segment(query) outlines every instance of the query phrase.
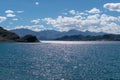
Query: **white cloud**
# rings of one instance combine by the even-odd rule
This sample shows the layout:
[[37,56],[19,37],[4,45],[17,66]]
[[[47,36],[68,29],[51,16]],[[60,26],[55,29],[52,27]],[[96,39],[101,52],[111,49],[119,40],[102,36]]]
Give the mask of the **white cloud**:
[[35,2],[35,5],[39,5],[39,2]]
[[87,15],[87,13],[77,11],[73,10],[70,10],[68,13],[72,15]]
[[30,22],[36,24],[40,23],[40,19],[35,19],[37,20],[33,20]]
[[73,15],[77,14],[76,13],[76,11],[74,10],[70,10],[69,13]]
[[94,8],[88,11],[86,12],[93,14],[100,13],[100,10],[96,8]]
[[6,17],[0,16],[0,23],[1,23],[7,19]]
[[7,14],[11,14],[15,12],[12,10],[6,10],[5,13]]
[[111,16],[104,14],[102,14],[101,17],[101,21],[106,22],[115,22],[119,20],[119,18],[117,17]]
[[111,11],[115,11],[120,12],[120,3],[106,3],[105,5],[104,3],[104,8],[105,8]]
[[15,17],[17,15],[15,15],[13,10],[6,10],[5,13],[6,13],[6,17]]
[[23,13],[25,11],[15,11],[18,13]]
[[5,16],[9,17],[15,17],[17,15],[10,13]]
[[73,29],[79,29],[81,26],[81,18],[80,20],[81,16],[77,17],[79,16],[69,17],[58,16],[56,19],[49,18],[45,18],[44,21],[47,21],[47,24],[51,24],[60,31],[67,31]]
[[103,32],[120,34],[120,23],[119,25],[120,21],[120,16],[118,16],[116,17],[105,14],[98,14],[96,11],[96,15],[94,12],[94,14],[84,15],[78,14],[80,15],[73,15],[68,17],[64,16],[59,16],[56,18],[55,19],[51,18],[45,18],[42,20],[48,23],[46,24],[54,25],[52,26],[56,28],[60,31],[67,31],[72,29],[76,29],[82,31],[86,31],[86,30],[94,32]]
[[17,26],[13,29],[22,29],[20,28],[29,29],[35,31],[40,31],[45,29],[46,28],[42,25],[34,25],[30,26],[28,25],[26,26]]

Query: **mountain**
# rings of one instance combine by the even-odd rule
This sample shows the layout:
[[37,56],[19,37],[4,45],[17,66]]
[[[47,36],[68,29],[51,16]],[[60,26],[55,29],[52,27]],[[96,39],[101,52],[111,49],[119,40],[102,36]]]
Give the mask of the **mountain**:
[[1,27],[0,28],[0,42],[39,42],[39,41],[36,37],[36,36],[31,35],[27,35],[23,37],[19,37],[16,33],[6,30]]
[[15,33],[22,37],[23,36],[28,35],[26,34],[31,34],[36,35],[36,32],[33,31],[28,29],[13,29],[15,30],[10,30],[10,31]]
[[85,36],[92,35],[90,36],[103,35],[107,33],[99,32],[98,33],[96,32],[84,31],[86,32],[75,30],[71,30],[67,32],[65,32],[65,35],[71,36],[72,35],[81,35]]
[[38,34],[36,36],[39,38],[37,39],[46,40],[50,40],[60,37],[62,37],[62,33],[58,31],[52,30],[47,30],[43,31],[38,32]]
[[37,36],[38,39],[43,40],[49,40],[54,39],[58,37],[62,37],[61,34],[61,32],[52,30],[49,30],[37,32],[27,29],[13,29],[15,30],[10,30],[10,31],[15,33],[19,35],[20,36],[24,36],[28,34],[31,34]]
[[16,34],[12,32],[6,30],[1,27],[0,28],[0,41],[17,41],[20,37]]
[[28,29],[13,29],[15,30],[10,30],[10,31],[15,33],[19,35],[20,36],[24,36],[28,34],[31,34],[37,36],[38,39],[43,40],[53,40],[57,38],[59,38],[65,36],[79,35],[88,36],[89,35],[94,36],[99,35],[103,35],[107,33],[98,32],[100,33],[86,31],[84,32],[76,30],[71,30],[66,32],[62,32],[53,30],[48,30],[36,32]]
[[90,36],[76,35],[68,36],[64,36],[60,38],[54,39],[56,40],[69,41],[120,41],[120,35],[110,34],[107,34],[103,35]]

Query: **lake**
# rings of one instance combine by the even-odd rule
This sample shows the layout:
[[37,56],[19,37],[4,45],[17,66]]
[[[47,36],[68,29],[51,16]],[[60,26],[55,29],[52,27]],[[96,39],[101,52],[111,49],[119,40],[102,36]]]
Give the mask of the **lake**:
[[0,80],[120,80],[120,42],[108,41],[100,41],[102,42],[96,41],[77,41],[79,42],[73,41],[42,41],[42,43],[0,43]]

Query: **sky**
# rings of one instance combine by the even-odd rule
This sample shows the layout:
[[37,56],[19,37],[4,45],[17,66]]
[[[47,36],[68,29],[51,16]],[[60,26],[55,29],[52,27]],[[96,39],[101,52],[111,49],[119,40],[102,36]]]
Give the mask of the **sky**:
[[12,29],[18,29],[22,28],[29,29],[34,31],[51,30],[65,31],[74,30],[86,31],[97,32],[104,32],[109,33],[120,34],[120,0],[0,0],[0,26],[4,27],[4,28],[9,30]]

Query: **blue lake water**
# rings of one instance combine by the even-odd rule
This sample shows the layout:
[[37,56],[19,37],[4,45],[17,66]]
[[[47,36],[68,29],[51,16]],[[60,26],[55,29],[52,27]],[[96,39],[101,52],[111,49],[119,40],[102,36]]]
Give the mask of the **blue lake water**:
[[53,41],[44,41],[41,43],[0,43],[0,80],[120,80],[120,42],[94,42],[96,41],[90,42],[71,42],[57,41],[59,42]]

